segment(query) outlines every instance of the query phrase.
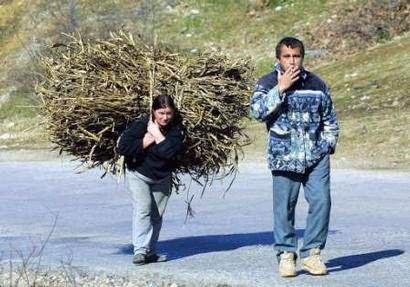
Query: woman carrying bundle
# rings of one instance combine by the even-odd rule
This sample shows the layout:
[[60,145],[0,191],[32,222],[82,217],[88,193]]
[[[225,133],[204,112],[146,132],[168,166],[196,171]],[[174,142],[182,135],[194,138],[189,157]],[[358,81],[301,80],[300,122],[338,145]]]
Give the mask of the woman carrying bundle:
[[128,185],[132,194],[133,210],[133,230],[132,237],[134,249],[133,264],[140,265],[155,262],[166,261],[166,256],[156,254],[156,247],[162,223],[162,217],[171,193],[172,181],[172,173],[175,169],[175,157],[183,152],[183,145],[184,135],[181,118],[171,97],[167,95],[161,95],[154,98],[152,105],[152,117],[144,119],[139,119],[130,124],[118,140],[117,149],[120,154],[125,156],[126,167],[129,172],[127,176]]

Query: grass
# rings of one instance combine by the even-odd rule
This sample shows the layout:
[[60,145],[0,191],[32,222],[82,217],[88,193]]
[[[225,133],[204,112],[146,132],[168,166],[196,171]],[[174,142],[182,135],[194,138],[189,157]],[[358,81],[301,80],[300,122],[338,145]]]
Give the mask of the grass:
[[340,61],[318,68],[318,73],[323,74],[333,88],[334,100],[337,107],[342,128],[339,149],[336,159],[343,159],[346,163],[353,162],[357,167],[410,168],[410,131],[408,127],[410,123],[410,101],[408,97],[408,92],[410,88],[410,33],[385,44],[368,50]]
[[[314,71],[327,81],[332,88],[332,92],[341,127],[341,133],[337,150],[334,159],[336,166],[343,167],[372,168],[387,168],[410,169],[410,108],[410,101],[407,94],[410,87],[409,77],[410,73],[410,35],[406,35],[386,44],[370,49],[336,62],[324,64]],[[265,150],[266,144],[266,131],[263,125],[252,121],[248,126],[248,132],[255,141],[244,151]]]
[[[263,11],[250,12],[247,8],[247,0],[236,1],[232,0],[226,1],[210,1],[189,0],[185,1],[187,8],[176,11],[163,19],[164,23],[157,31],[160,40],[170,43],[178,43],[182,48],[187,50],[207,48],[211,47],[224,50],[224,52],[237,56],[250,56],[255,63],[257,76],[271,69],[274,59],[274,48],[278,40],[286,35],[297,33],[298,28],[326,9],[325,1],[316,0],[310,1],[273,1],[271,7]],[[279,6],[283,9],[275,10]]]
[[35,98],[27,96],[26,92],[22,91],[19,93],[11,93],[8,100],[0,104],[0,149],[42,148],[48,146],[44,132],[40,124],[41,119],[39,115],[38,103]]
[[[319,66],[312,66],[316,72],[330,84],[342,129],[337,152],[334,158],[337,165],[344,166],[396,168],[410,168],[409,131],[408,131],[410,108],[407,93],[410,87],[409,77],[410,61],[410,36],[408,34],[376,47],[329,63],[324,62]],[[343,2],[318,0],[308,1],[295,0],[291,1],[271,1],[270,7],[262,11],[249,11],[246,0],[211,1],[187,0],[156,16],[155,26],[159,41],[165,42],[186,51],[193,51],[206,48],[219,49],[233,56],[250,57],[256,66],[255,76],[259,77],[271,69],[275,59],[274,50],[277,41],[285,35],[297,35],[301,28],[309,26],[332,15],[332,5]],[[15,148],[22,146],[46,146],[44,134],[39,126],[38,110],[26,107],[34,104],[29,91],[15,93],[7,102],[3,99],[0,108],[0,135],[9,134],[14,135],[6,140],[0,137],[0,146]],[[78,10],[76,15],[79,25],[91,25],[82,28],[86,31],[95,30],[124,25],[126,30],[137,31],[137,22],[150,31],[149,14],[150,1],[146,2],[145,15],[139,15],[134,1],[124,0],[114,7],[111,1],[101,1],[97,4],[84,0],[76,1]],[[20,28],[21,22],[28,5],[19,5],[20,1],[4,1],[0,14],[0,25],[2,34],[0,40],[1,53],[0,59],[16,51],[18,44],[26,35]],[[246,154],[259,159],[265,157],[266,133],[264,125],[253,121],[247,121],[248,133],[253,141],[252,145],[245,148]],[[348,4],[353,6],[361,4],[361,0]],[[311,59],[307,58],[306,63],[308,67]],[[30,3],[43,3],[39,0]],[[116,21],[108,23],[114,17]]]
[[16,50],[21,45],[20,41],[22,20],[24,16],[27,12],[28,6],[24,1],[2,1],[5,2],[0,5],[0,62],[8,55]]

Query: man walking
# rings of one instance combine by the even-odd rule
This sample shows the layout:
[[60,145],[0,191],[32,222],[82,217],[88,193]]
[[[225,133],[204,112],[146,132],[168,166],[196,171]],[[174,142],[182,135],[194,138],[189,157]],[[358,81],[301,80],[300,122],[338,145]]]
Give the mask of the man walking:
[[300,40],[290,37],[285,37],[276,45],[276,57],[278,62],[273,71],[264,76],[257,82],[251,101],[251,115],[257,120],[266,122],[269,137],[267,154],[269,167],[272,172],[273,186],[274,244],[279,264],[279,272],[282,277],[296,276],[297,242],[294,224],[295,220],[295,207],[297,202],[300,186],[303,185],[304,194],[309,206],[303,244],[299,251],[302,268],[313,275],[327,275],[327,269],[321,258],[320,253],[325,246],[328,232],[331,202],[330,193],[330,167],[329,154],[334,154],[339,132],[339,127],[336,115],[327,85],[319,77],[303,68],[304,52],[304,45]]

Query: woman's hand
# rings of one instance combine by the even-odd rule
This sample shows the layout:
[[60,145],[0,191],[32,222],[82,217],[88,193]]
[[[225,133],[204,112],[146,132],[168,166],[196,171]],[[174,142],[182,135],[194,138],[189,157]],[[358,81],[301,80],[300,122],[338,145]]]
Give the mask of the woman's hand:
[[159,127],[156,123],[151,120],[149,120],[147,127],[147,132],[148,132],[154,136],[154,137],[160,135],[158,134],[162,134],[159,128]]
[[145,134],[143,138],[143,149],[147,148],[149,146],[153,143],[155,142],[155,140],[152,134],[148,132],[146,133]]
[[151,134],[153,137],[156,144],[157,144],[163,141],[165,138],[160,129],[157,123],[152,121],[153,120],[149,120],[147,127],[147,132]]

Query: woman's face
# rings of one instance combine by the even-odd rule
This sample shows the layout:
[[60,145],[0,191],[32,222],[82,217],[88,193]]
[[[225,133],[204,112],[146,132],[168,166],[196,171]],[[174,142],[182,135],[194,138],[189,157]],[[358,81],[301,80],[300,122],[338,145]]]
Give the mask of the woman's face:
[[154,118],[154,122],[157,123],[160,128],[166,127],[172,120],[174,116],[174,111],[172,108],[168,107],[164,108],[161,108],[153,111]]

